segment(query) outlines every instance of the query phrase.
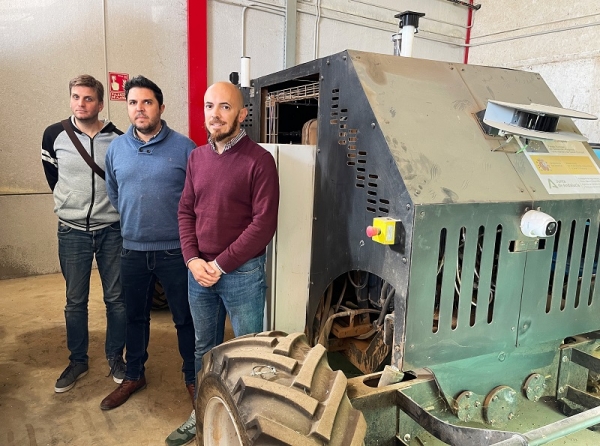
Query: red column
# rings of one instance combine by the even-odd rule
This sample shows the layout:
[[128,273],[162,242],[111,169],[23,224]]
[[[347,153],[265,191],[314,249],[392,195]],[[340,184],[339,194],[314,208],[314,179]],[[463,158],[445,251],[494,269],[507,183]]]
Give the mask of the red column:
[[189,136],[196,144],[201,145],[206,143],[207,139],[206,132],[204,126],[203,99],[204,93],[207,87],[207,61],[208,57],[207,50],[207,0],[188,0],[187,4],[188,10],[188,94]]

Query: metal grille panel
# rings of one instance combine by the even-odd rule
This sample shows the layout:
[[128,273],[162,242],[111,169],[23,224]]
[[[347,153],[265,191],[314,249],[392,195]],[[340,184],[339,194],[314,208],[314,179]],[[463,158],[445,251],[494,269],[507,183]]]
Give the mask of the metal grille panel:
[[519,322],[518,345],[531,345],[547,340],[560,339],[594,330],[598,327],[600,287],[595,286],[595,277],[598,255],[600,231],[600,223],[597,200],[553,201],[544,205],[543,210],[554,217],[559,223],[559,230],[554,238],[547,241],[546,249],[528,253],[526,266],[521,317]]
[[406,324],[405,367],[422,367],[479,355],[494,351],[509,351],[515,348],[523,277],[527,253],[510,250],[515,240],[522,236],[513,216],[522,214],[523,204],[500,204],[444,205],[421,207],[416,210]]

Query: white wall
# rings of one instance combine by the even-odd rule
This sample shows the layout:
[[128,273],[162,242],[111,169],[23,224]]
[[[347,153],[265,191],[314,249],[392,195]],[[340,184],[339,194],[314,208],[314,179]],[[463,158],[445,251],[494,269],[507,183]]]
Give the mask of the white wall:
[[[0,95],[3,107],[0,122],[0,213],[3,218],[0,233],[0,279],[58,271],[56,248],[56,219],[52,212],[53,203],[40,163],[40,140],[45,127],[68,116],[68,80],[79,74],[91,74],[106,84],[109,71],[144,75],[155,81],[163,90],[166,107],[164,117],[170,126],[184,134],[188,133],[187,72],[187,0],[122,0],[118,1],[98,0],[75,1],[61,0],[1,0],[0,5]],[[300,63],[347,49],[355,49],[392,54],[391,35],[399,29],[394,14],[406,10],[425,12],[428,17],[421,20],[421,35],[464,42],[465,8],[440,0],[298,0],[296,62]],[[226,79],[231,71],[239,71],[239,58],[243,53],[252,58],[252,78],[280,70],[284,67],[285,0],[242,1],[238,0],[189,0],[207,1],[208,23],[192,26],[207,26],[209,61],[207,66],[209,82]],[[462,60],[463,48],[417,39],[414,51],[416,57],[455,61]],[[124,102],[112,102],[106,97],[102,118],[109,118],[125,131],[128,125]],[[429,19],[443,20],[458,26],[443,24]]]
[[[593,0],[559,1],[551,0],[481,0],[481,9],[476,12],[472,40],[469,62],[475,64],[492,65],[531,71],[540,73],[564,107],[600,115],[600,98],[597,93],[600,89],[600,2]],[[600,123],[596,121],[579,121],[575,124],[591,142],[600,142]]]
[[[297,64],[349,49],[368,51],[389,54],[393,54],[392,34],[398,31],[398,21],[393,15],[403,11],[410,10],[427,13],[420,23],[420,32],[416,39],[413,55],[417,57],[458,62],[463,60],[464,49],[420,38],[421,36],[464,43],[467,14],[467,8],[442,0],[297,0],[296,57]],[[209,58],[209,82],[227,79],[232,71],[239,71],[239,58],[243,55],[252,59],[251,77],[257,77],[284,69],[285,16],[283,0],[244,1],[240,0],[208,0]]]
[[[40,162],[40,148],[42,133],[47,126],[70,115],[68,80],[84,72],[94,76],[106,85],[107,71],[123,72],[132,75],[143,74],[156,82],[163,90],[166,107],[164,117],[173,128],[184,133],[188,132],[187,108],[187,18],[185,1],[153,0],[144,1],[126,0],[115,2],[96,0],[77,1],[61,0],[1,0],[0,6],[0,95],[2,106],[0,128],[0,279],[58,271],[56,239],[56,217],[52,214],[53,202]],[[124,131],[128,124],[124,102],[111,102],[105,96],[105,108],[100,117],[109,118]]]
[[[0,278],[13,277],[57,271],[55,219],[51,212],[52,202],[43,174],[39,152],[41,135],[46,126],[69,115],[67,81],[78,74],[89,73],[106,83],[107,71],[143,74],[152,79],[164,90],[166,107],[165,118],[174,129],[188,134],[187,93],[187,0],[119,0],[88,0],[81,2],[62,0],[2,0],[0,4],[0,96],[2,100],[2,118],[0,122],[0,242]],[[474,15],[469,63],[523,69],[541,73],[563,106],[600,115],[600,57],[600,2],[593,0],[560,1],[550,0],[478,0],[481,7]],[[414,56],[456,62],[463,61],[467,8],[444,0],[297,0],[296,64],[348,49],[354,49],[392,54],[391,35],[399,29],[394,14],[407,10],[426,12],[415,40]],[[239,70],[239,58],[243,54],[252,58],[252,78],[280,70],[284,67],[284,44],[286,32],[284,14],[285,0],[205,0],[208,8],[208,23],[192,26],[207,26],[209,59],[207,68],[209,82],[227,79],[230,72]],[[128,125],[124,102],[110,102],[107,98],[103,118],[108,117],[124,130]],[[579,128],[593,142],[600,142],[600,122],[577,121]]]

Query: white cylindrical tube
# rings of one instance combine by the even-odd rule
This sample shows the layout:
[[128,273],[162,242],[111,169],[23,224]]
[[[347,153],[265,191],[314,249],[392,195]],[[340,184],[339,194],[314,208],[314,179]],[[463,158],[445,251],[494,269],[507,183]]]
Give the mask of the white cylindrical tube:
[[406,25],[401,30],[402,39],[401,40],[401,49],[400,56],[408,57],[412,57],[413,42],[414,40],[415,28],[414,26]]
[[241,88],[249,88],[250,86],[250,57],[241,57],[240,83]]
[[402,37],[401,33],[396,33],[392,35],[392,39],[394,47],[394,56],[400,56],[401,48],[401,41]]

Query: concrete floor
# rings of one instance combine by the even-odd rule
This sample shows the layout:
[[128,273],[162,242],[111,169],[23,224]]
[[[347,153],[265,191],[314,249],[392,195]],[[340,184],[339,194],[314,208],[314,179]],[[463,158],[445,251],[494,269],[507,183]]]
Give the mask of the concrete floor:
[[[181,359],[177,351],[175,330],[168,310],[152,312],[149,358],[146,367],[147,388],[133,395],[123,406],[108,412],[99,409],[100,401],[117,386],[107,375],[108,367],[104,355],[105,312],[98,275],[95,270],[92,275],[90,305],[90,371],[70,391],[60,394],[54,392],[55,381],[68,363],[64,321],[64,281],[61,274],[55,274],[18,279],[0,280],[0,300],[2,307],[0,314],[0,446],[76,445],[81,446],[162,446],[167,435],[189,417],[191,406],[181,371]],[[586,430],[566,438],[557,440],[551,444],[599,445],[598,433]],[[540,423],[545,424],[561,416],[556,414]],[[232,338],[231,328],[228,323],[225,338]]]
[[66,347],[64,315],[64,281],[61,274],[55,274],[0,281],[0,299],[2,306],[0,313],[0,445],[7,446],[75,445],[90,446],[134,445],[139,446],[163,445],[166,436],[188,418],[192,407],[184,383],[174,327],[169,310],[153,311],[152,315],[149,359],[146,365],[147,388],[135,394],[122,406],[108,412],[99,409],[100,401],[117,386],[107,375],[109,369],[104,355],[105,313],[98,274],[95,270],[92,275],[89,311],[90,344],[89,348],[90,364],[89,374],[78,381],[75,387],[66,393],[58,394],[54,392],[55,381],[68,364],[68,351]]

